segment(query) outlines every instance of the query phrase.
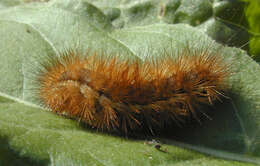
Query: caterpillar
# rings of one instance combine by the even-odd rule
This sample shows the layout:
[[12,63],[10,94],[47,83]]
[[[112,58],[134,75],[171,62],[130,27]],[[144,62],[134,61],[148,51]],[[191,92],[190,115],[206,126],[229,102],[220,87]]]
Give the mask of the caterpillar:
[[143,130],[147,129],[152,132],[156,129],[164,128],[172,124],[185,122],[185,119],[190,118],[198,119],[197,113],[202,109],[203,105],[213,105],[215,101],[221,100],[228,88],[226,81],[230,73],[229,66],[220,55],[211,52],[207,50],[199,51],[192,51],[188,49],[179,52],[175,58],[172,56],[164,56],[160,58],[145,59],[144,61],[122,59],[117,56],[108,57],[95,52],[88,52],[83,56],[77,51],[70,50],[60,54],[60,56],[53,56],[48,63],[41,65],[42,70],[38,74],[37,79],[39,86],[37,91],[39,98],[43,105],[59,115],[64,115],[75,119],[99,130],[114,131],[118,131],[127,134],[131,131]]

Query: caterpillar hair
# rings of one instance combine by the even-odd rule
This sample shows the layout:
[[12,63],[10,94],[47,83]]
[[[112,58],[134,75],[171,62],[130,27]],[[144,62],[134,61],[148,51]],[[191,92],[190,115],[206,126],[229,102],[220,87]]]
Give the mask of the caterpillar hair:
[[37,80],[39,84],[37,92],[40,100],[45,106],[57,114],[64,115],[79,120],[96,129],[110,131],[119,131],[125,134],[134,131],[147,129],[152,132],[156,129],[164,128],[172,124],[183,122],[189,117],[199,120],[197,113],[201,111],[203,105],[213,105],[214,102],[224,96],[227,90],[227,79],[229,75],[229,66],[218,53],[212,53],[208,50],[200,51],[194,51],[186,50],[179,52],[179,56],[161,56],[164,58],[154,58],[151,60],[147,59],[142,62],[139,60],[129,60],[121,59],[117,56],[110,57],[101,55],[96,52],[87,52],[84,57],[77,51],[70,50],[61,54],[59,57],[55,56],[49,60],[49,63],[43,64],[42,69],[37,76]]

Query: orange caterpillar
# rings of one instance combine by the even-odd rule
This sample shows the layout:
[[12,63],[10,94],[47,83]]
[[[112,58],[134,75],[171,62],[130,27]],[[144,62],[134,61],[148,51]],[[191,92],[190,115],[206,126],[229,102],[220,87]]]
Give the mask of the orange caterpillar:
[[43,65],[42,73],[37,77],[40,85],[38,91],[40,99],[44,105],[51,109],[53,112],[77,119],[95,128],[109,131],[114,130],[118,130],[124,132],[146,129],[164,128],[167,125],[181,121],[187,117],[192,117],[196,118],[196,112],[201,109],[201,105],[212,104],[215,100],[220,98],[227,89],[226,80],[229,74],[228,70],[228,66],[221,57],[208,51],[196,51],[192,52],[188,50],[181,52],[177,58],[166,56],[160,59],[146,60],[144,62],[123,60],[117,57],[110,58],[93,53],[93,55],[80,56],[78,52],[70,51],[66,52],[59,57],[52,58],[49,63]]

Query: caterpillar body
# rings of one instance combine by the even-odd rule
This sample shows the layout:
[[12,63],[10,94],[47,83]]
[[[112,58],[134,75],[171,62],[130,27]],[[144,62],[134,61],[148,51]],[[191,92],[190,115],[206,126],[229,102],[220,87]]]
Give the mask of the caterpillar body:
[[149,129],[151,132],[155,129],[165,128],[169,125],[185,121],[186,117],[198,118],[197,113],[201,108],[202,105],[212,105],[215,101],[220,99],[225,93],[227,89],[226,80],[229,74],[229,68],[221,56],[205,51],[190,51],[184,50],[175,59],[171,56],[166,56],[149,60],[140,61],[136,60],[132,61],[120,59],[116,56],[108,58],[97,53],[88,53],[84,56],[79,55],[80,53],[76,51],[68,51],[62,54],[58,57],[51,58],[50,63],[42,64],[42,69],[36,80],[39,82],[38,95],[43,104],[57,114],[64,114],[69,117],[74,118],[88,125],[97,129],[110,131],[115,130],[120,131],[126,134],[133,131]]

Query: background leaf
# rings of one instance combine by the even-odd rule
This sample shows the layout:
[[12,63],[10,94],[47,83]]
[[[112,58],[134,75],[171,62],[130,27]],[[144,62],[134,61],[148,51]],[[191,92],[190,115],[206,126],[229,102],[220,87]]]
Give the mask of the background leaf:
[[250,52],[252,55],[256,55],[254,57],[259,63],[260,59],[260,47],[259,49],[260,41],[260,24],[258,20],[260,19],[260,3],[259,1],[249,0],[244,0],[242,1],[247,2],[245,8],[245,14],[248,21],[249,26],[251,33],[249,46],[250,48]]
[[258,32],[259,32],[258,20],[258,1],[250,0],[231,0],[227,1],[219,0],[193,0],[189,1],[185,0],[144,0],[140,1],[136,0],[127,1],[123,0],[113,0],[109,1],[103,0],[87,0],[102,9],[114,26],[119,28],[128,27],[139,25],[148,25],[154,23],[162,23],[162,22],[171,24],[182,23],[186,23],[203,31],[216,41],[225,45],[241,48],[247,51],[250,49],[251,56],[258,61],[259,53],[257,45],[259,38]]

